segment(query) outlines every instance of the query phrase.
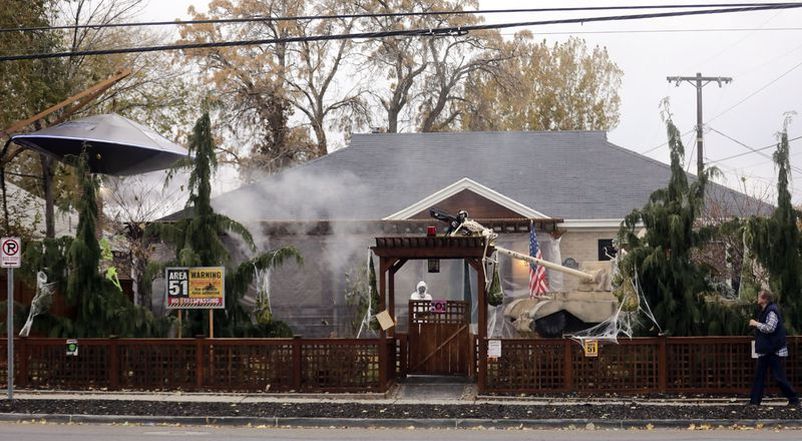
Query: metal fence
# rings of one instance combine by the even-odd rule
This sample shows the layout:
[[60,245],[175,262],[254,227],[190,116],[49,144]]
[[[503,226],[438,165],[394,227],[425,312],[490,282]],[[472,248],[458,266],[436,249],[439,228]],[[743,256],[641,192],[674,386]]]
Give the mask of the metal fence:
[[[617,344],[600,342],[598,357],[586,357],[581,346],[572,340],[527,339],[502,339],[502,356],[488,361],[486,392],[503,393],[538,393],[561,392],[600,393],[749,393],[756,362],[751,356],[751,337],[663,337],[620,339]],[[788,337],[790,355],[786,362],[786,372],[792,384],[802,386],[802,337]]]
[[[181,390],[216,390],[258,392],[269,391],[310,391],[355,392],[384,391],[387,386],[387,368],[380,368],[380,339],[83,339],[79,340],[78,356],[66,355],[66,343],[64,339],[18,338],[15,342],[15,387],[32,389]],[[0,365],[1,379],[6,380],[6,361],[4,356]],[[0,353],[5,353],[5,340],[0,346]]]

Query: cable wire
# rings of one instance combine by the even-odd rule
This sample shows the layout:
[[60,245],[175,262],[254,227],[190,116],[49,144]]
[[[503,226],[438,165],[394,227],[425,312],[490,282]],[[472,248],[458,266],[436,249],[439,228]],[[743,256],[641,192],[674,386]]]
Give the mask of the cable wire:
[[353,18],[404,17],[427,16],[491,14],[512,13],[607,11],[614,10],[647,10],[670,9],[690,9],[734,7],[754,7],[778,5],[799,5],[799,2],[793,2],[773,3],[761,2],[755,3],[690,4],[686,5],[674,4],[662,5],[597,6],[593,7],[566,7],[499,9],[448,11],[429,11],[385,13],[364,13],[290,16],[282,17],[256,16],[222,19],[209,19],[162,21],[73,25],[9,28],[0,28],[0,33],[7,32],[26,32],[56,30],[95,29],[119,27],[165,26],[201,24],[230,24],[267,21],[286,21],[319,20]]
[[796,9],[802,7],[802,3],[774,4],[764,6],[699,10],[613,16],[590,17],[493,24],[444,27],[438,28],[389,31],[295,37],[199,43],[176,44],[155,46],[92,50],[0,56],[0,62],[5,61],[57,58],[149,52],[193,49],[261,45],[266,44],[357,39],[380,38],[399,36],[457,36],[464,35],[471,31],[533,26],[635,20],[687,16],[695,16],[783,9]]
[[759,88],[739,101],[714,116],[707,121],[707,123],[711,122],[727,113],[769,87],[781,79],[795,70],[802,66],[802,61],[780,75]]
[[[765,158],[773,160],[773,157],[738,140],[710,126],[710,130],[741,146],[749,150],[750,153],[755,153]],[[798,167],[791,165],[789,161],[789,166],[790,170],[794,171],[799,174],[802,174],[802,170]]]
[[[730,160],[751,154],[760,152],[777,146],[776,142],[766,146],[755,148],[752,150],[713,160],[708,163],[712,164]],[[802,136],[797,136],[788,140],[789,143],[802,139]]]

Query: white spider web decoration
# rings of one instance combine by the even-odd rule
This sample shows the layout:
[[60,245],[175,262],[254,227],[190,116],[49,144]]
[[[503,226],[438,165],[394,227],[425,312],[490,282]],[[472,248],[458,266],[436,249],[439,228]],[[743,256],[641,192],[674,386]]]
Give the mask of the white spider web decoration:
[[636,275],[633,279],[625,279],[624,283],[629,283],[633,292],[637,294],[638,308],[634,311],[624,311],[623,308],[627,301],[626,297],[622,298],[616,311],[613,315],[606,320],[594,326],[567,336],[584,347],[584,343],[588,340],[605,341],[618,344],[618,337],[622,335],[628,338],[632,338],[635,329],[642,321],[641,315],[643,315],[657,327],[660,333],[662,333],[662,329],[656,319],[642,291],[637,275],[637,269],[633,270]]

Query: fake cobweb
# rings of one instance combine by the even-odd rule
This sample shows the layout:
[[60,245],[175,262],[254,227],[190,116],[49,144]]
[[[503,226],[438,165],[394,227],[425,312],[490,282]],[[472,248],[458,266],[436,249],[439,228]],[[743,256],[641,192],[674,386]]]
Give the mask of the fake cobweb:
[[[584,347],[586,341],[592,340],[618,343],[618,336],[624,336],[631,339],[635,329],[642,324],[644,320],[649,320],[662,334],[662,330],[656,319],[641,288],[637,275],[631,279],[627,278],[623,283],[630,285],[621,291],[628,293],[620,299],[616,312],[606,320],[594,326],[567,336]],[[633,303],[638,306],[635,308],[625,308]],[[633,272],[637,274],[637,269]]]
[[35,317],[48,311],[52,303],[56,282],[47,283],[47,275],[40,270],[37,274],[37,286],[36,293],[31,303],[31,307],[26,321],[19,333],[20,336],[25,337],[29,335]]
[[[361,337],[363,331],[370,332],[370,323],[374,314],[373,310],[377,309],[377,305],[372,305],[372,296],[370,293],[370,286],[368,286],[367,303],[367,307],[364,315],[360,323],[356,336],[357,339]],[[366,280],[370,281],[370,274],[372,266],[372,250],[369,250],[367,254],[367,260],[365,268],[366,274]]]

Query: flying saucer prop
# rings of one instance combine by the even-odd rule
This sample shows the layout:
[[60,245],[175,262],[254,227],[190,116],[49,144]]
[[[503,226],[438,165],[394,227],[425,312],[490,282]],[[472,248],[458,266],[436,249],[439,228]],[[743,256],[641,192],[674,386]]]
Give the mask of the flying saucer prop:
[[52,156],[61,161],[70,156],[79,156],[85,147],[91,172],[116,176],[138,174],[168,168],[180,159],[189,155],[186,149],[170,141],[150,128],[116,114],[103,114],[66,122],[31,133],[15,135],[11,138],[15,143]]

